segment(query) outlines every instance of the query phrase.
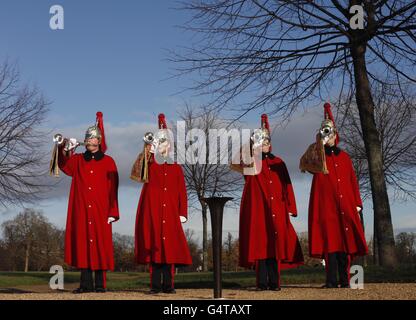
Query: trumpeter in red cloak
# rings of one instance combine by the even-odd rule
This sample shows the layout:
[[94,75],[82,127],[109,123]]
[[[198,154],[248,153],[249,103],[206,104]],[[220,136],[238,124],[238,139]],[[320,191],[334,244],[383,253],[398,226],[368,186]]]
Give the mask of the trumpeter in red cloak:
[[[329,103],[325,103],[324,107],[325,119],[322,124],[317,139],[323,146],[324,172],[313,172],[313,177],[310,195],[308,231],[310,257],[325,259],[326,273],[327,271],[326,287],[331,288],[340,287],[349,287],[349,268],[352,257],[366,255],[368,251],[360,216],[360,212],[363,207],[358,185],[352,162],[348,154],[338,147],[339,138]],[[339,275],[339,281],[337,281],[337,270]]]
[[[75,153],[76,147],[80,145],[75,139],[63,140],[59,145],[57,154],[59,167],[64,173],[72,178],[69,200],[65,239],[65,262],[69,265],[81,269],[81,280],[80,287],[73,293],[80,293],[93,291],[104,292],[106,286],[105,282],[106,271],[114,269],[112,234],[112,227],[111,223],[119,219],[118,198],[118,174],[116,165],[113,159],[105,154],[107,147],[105,141],[102,113],[98,111],[95,125],[87,129],[84,143],[87,150],[83,153]],[[95,271],[95,288],[93,282],[93,271]]]
[[290,221],[290,216],[297,217],[296,202],[292,185],[287,168],[283,160],[271,153],[271,140],[267,115],[262,115],[261,120],[262,127],[254,131],[251,143],[251,150],[255,160],[248,167],[243,165],[232,165],[232,168],[243,173],[245,181],[240,210],[239,243],[239,260],[240,266],[248,268],[255,266],[257,275],[257,290],[280,290],[280,271],[286,268],[295,267],[303,264],[303,255],[297,235]]
[[146,133],[144,140],[145,144],[143,152],[139,155],[132,169],[131,178],[143,184],[137,210],[135,233],[135,256],[137,264],[150,264],[151,293],[157,293],[161,291],[168,293],[175,293],[174,284],[174,267],[180,265],[191,265],[192,261],[186,238],[181,224],[187,221],[187,194],[183,172],[180,165],[172,161],[170,140],[164,114],[159,114],[159,130],[156,134]]

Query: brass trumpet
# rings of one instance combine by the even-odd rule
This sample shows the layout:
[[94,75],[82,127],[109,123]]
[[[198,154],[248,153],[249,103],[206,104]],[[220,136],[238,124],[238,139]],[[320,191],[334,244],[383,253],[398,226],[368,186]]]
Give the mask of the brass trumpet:
[[[66,151],[68,151],[71,146],[75,146],[73,147],[75,148],[79,146],[86,146],[87,144],[83,142],[79,142],[77,139],[73,138],[69,139],[66,139],[66,143],[64,149]],[[61,135],[63,134],[57,133],[59,134],[55,134],[53,138],[53,142],[57,145],[61,145],[65,140],[65,138]]]
[[336,130],[334,126],[332,121],[327,119],[328,120],[324,120],[319,131],[322,140],[323,138],[329,137],[335,134],[336,132]]
[[148,132],[144,134],[143,141],[147,144],[153,144],[155,140],[154,134],[152,132]]

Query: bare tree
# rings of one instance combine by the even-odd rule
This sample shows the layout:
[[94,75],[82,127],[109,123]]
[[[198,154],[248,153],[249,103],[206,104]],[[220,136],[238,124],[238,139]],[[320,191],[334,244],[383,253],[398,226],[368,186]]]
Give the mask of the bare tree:
[[[203,200],[204,198],[221,195],[236,196],[241,192],[242,186],[242,181],[241,176],[230,170],[227,160],[224,165],[223,163],[226,156],[231,161],[231,149],[228,145],[232,143],[227,139],[227,150],[222,152],[219,148],[216,150],[217,164],[211,164],[209,160],[209,138],[205,142],[206,151],[203,163],[197,162],[194,165],[192,160],[188,158],[185,160],[182,155],[178,154],[178,159],[181,159],[188,192],[188,198],[190,203],[190,207],[199,210],[198,205],[201,207],[203,234],[202,244],[203,264],[203,271],[207,271],[208,267],[208,222],[207,218],[208,206]],[[220,118],[218,111],[202,109],[198,111],[190,106],[188,104],[181,113],[180,117],[185,123],[188,132],[193,129],[200,129],[204,134],[208,138],[210,129],[224,129],[228,127],[229,122]],[[188,141],[184,144],[187,150],[194,144],[201,143],[197,141]],[[191,157],[198,157],[198,154],[190,154]]]
[[[416,113],[416,96],[407,88],[401,88],[383,83],[375,83],[372,91],[375,103],[375,120],[377,129],[380,135],[382,150],[383,168],[387,184],[394,193],[394,199],[406,200],[411,199],[416,199]],[[371,194],[371,187],[369,177],[369,170],[358,111],[354,97],[352,95],[343,99],[337,105],[338,113],[342,115],[340,129],[343,142],[352,159],[360,186],[360,190],[364,198],[368,198]],[[372,240],[374,261],[379,261],[377,246],[377,229],[375,225]]]
[[398,258],[401,264],[415,265],[416,261],[416,233],[410,232],[400,232],[396,237],[398,256]]
[[21,85],[19,75],[15,67],[6,61],[0,68],[0,204],[5,207],[9,204],[19,204],[31,202],[40,198],[41,192],[47,188],[47,184],[42,182],[41,177],[45,175],[47,166],[42,146],[46,143],[44,133],[40,132],[40,127],[44,120],[47,112],[47,103],[38,90]]
[[14,260],[13,271],[19,268],[19,258],[23,260],[23,268],[24,272],[28,272],[31,266],[38,270],[48,270],[52,264],[58,263],[62,264],[63,260],[63,231],[53,226],[41,212],[33,209],[26,209],[20,213],[12,220],[7,221],[2,224],[4,242],[6,246],[12,254],[17,254]]
[[[394,191],[394,199],[401,200],[416,199],[416,95],[408,89],[384,84],[376,83],[372,91],[375,103],[375,118],[376,126],[380,136],[382,150],[383,168],[388,186]],[[354,96],[343,98],[337,105],[337,112],[341,115],[339,128],[343,143],[352,159],[358,178],[361,192],[365,198],[371,196],[371,186],[369,182],[369,170],[358,111]]]
[[[182,4],[182,8],[194,14],[185,28],[197,33],[194,46],[172,55],[172,60],[178,63],[178,75],[196,73],[200,78],[192,88],[213,96],[210,106],[216,108],[232,107],[234,102],[238,101],[240,117],[257,108],[266,108],[275,114],[287,119],[297,108],[325,100],[337,93],[341,95],[354,89],[369,169],[369,173],[378,239],[380,263],[386,266],[395,266],[394,239],[390,208],[383,166],[380,136],[375,123],[375,107],[371,90],[371,83],[380,81],[380,75],[390,74],[389,82],[399,85],[415,81],[416,39],[416,1],[402,0],[220,0],[189,0]],[[361,4],[365,15],[364,29],[353,30],[350,25],[350,7]]]
[[115,270],[119,272],[125,272],[140,271],[139,266],[135,263],[134,250],[134,237],[132,236],[122,235],[118,233],[113,233],[114,257],[115,266]]
[[189,248],[192,260],[192,265],[184,268],[185,271],[192,271],[190,272],[200,271],[203,264],[202,261],[202,253],[200,245],[198,243],[197,239],[195,239],[195,234],[194,230],[190,229],[186,229],[185,234]]
[[231,233],[229,232],[228,231],[227,237],[225,241],[222,253],[222,260],[224,261],[223,266],[223,270],[228,271],[232,271],[237,272],[239,267],[239,243],[238,239],[234,239]]

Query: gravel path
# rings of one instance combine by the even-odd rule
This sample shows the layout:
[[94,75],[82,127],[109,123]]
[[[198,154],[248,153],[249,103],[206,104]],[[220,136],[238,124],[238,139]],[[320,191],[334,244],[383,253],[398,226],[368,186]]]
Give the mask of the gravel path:
[[[227,299],[256,300],[290,300],[294,299],[301,300],[381,300],[385,299],[392,300],[416,300],[416,283],[396,284],[366,284],[364,290],[342,289],[322,289],[318,286],[300,285],[283,287],[281,292],[276,292],[269,291],[261,292],[256,292],[253,288],[247,289],[223,290],[223,298]],[[170,299],[179,300],[212,299],[214,292],[210,289],[178,289],[176,294],[165,294],[149,295],[146,290],[118,291],[112,291],[101,294],[92,293],[77,295],[72,294],[69,287],[63,292],[54,292],[48,291],[43,287],[37,288],[32,286],[30,289],[26,288],[0,289],[0,300],[172,300]]]

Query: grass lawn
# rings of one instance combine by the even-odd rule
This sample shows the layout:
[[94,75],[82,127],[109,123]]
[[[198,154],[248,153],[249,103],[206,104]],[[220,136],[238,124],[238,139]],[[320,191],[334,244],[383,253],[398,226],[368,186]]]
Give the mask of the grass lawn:
[[[371,266],[364,269],[364,279],[365,283],[416,283],[416,270],[415,266],[403,266],[393,270],[389,270],[378,267]],[[47,285],[52,274],[45,272],[0,272],[0,288],[6,288],[27,287],[41,285]],[[295,284],[317,284],[324,283],[325,279],[325,273],[323,267],[301,267],[301,268],[286,270],[282,271],[282,285]],[[108,274],[108,287],[114,290],[125,290],[143,288],[149,287],[149,277],[148,273],[127,273],[113,272]],[[212,288],[213,284],[213,274],[209,272],[205,273],[179,273],[175,277],[175,288]],[[223,272],[223,288],[242,288],[255,286],[255,274],[252,270],[245,272]],[[65,272],[65,284],[77,284],[79,281],[79,272]]]

